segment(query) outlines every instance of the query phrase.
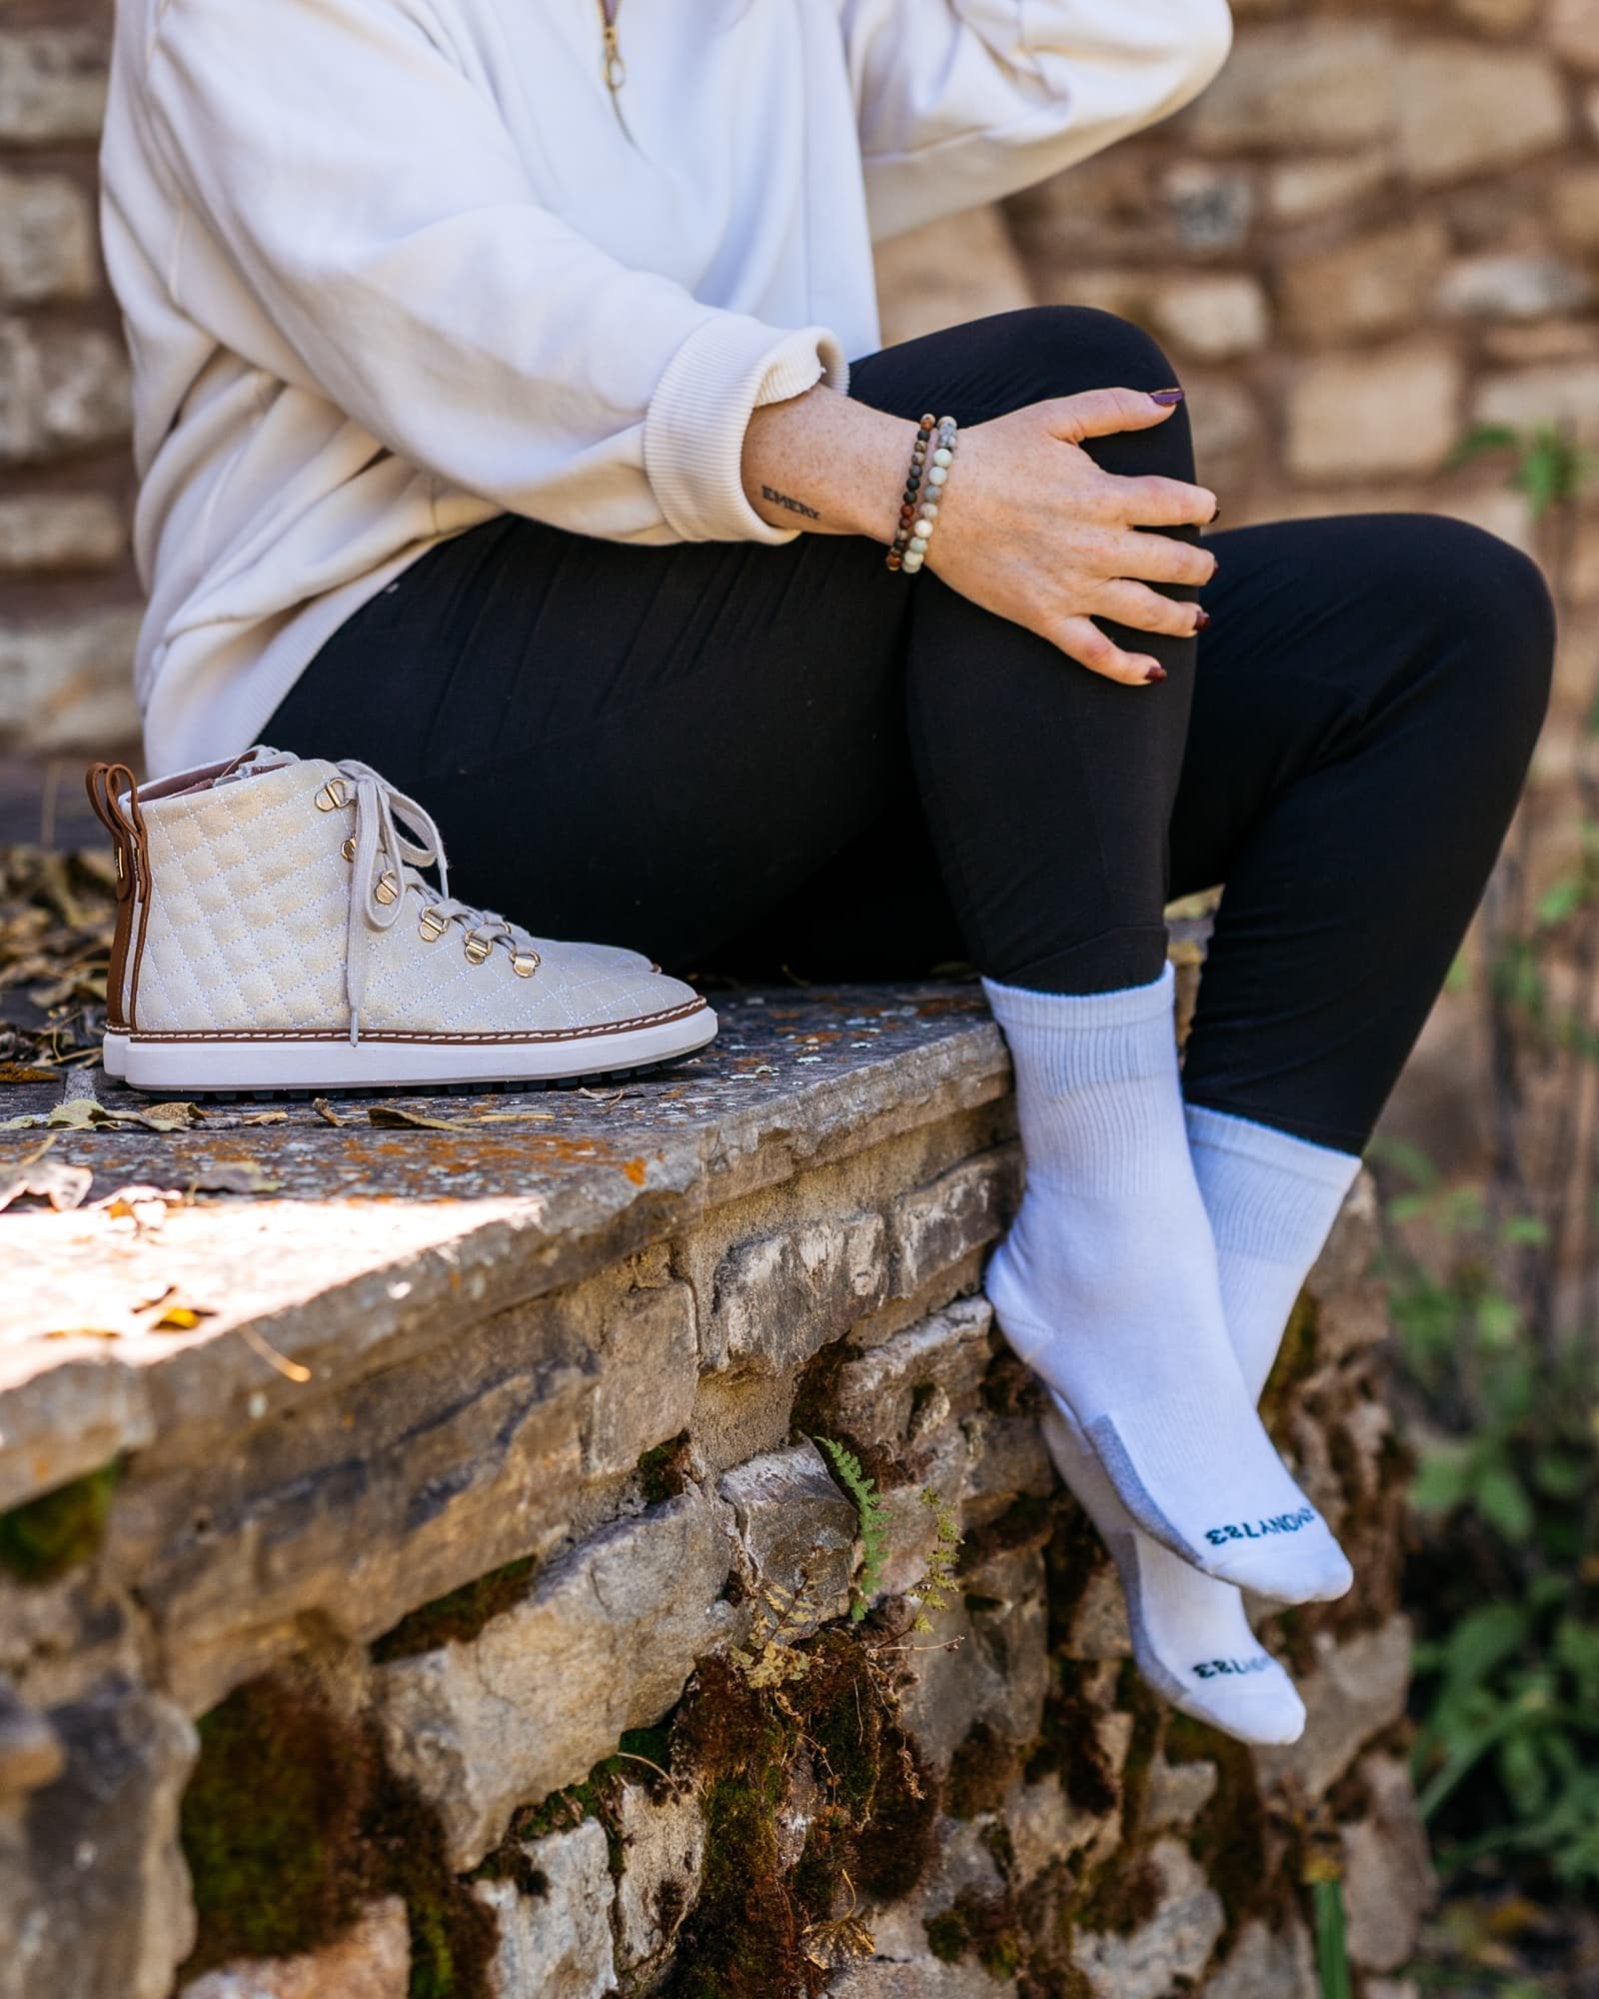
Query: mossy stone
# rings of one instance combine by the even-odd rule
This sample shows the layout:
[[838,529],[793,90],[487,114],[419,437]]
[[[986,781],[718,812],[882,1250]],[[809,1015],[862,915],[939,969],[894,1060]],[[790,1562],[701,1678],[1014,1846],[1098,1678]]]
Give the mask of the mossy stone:
[[43,1585],[92,1560],[102,1543],[114,1493],[120,1477],[120,1464],[112,1463],[0,1515],[0,1566],[26,1585]]
[[689,1482],[690,1433],[686,1429],[642,1453],[635,1464],[645,1498],[648,1504],[661,1503],[680,1494]]
[[470,1642],[492,1618],[523,1600],[532,1585],[536,1565],[533,1557],[522,1557],[410,1612],[372,1644],[372,1657],[377,1664],[431,1651],[450,1641]]
[[198,1971],[238,1958],[286,1956],[317,1949],[348,1929],[358,1913],[365,1872],[358,1850],[361,1820],[372,1795],[375,1765],[367,1738],[286,1676],[272,1676],[243,1686],[199,1722],[200,1754],[181,1804],[181,1840],[193,1881],[200,1936],[188,1969]]
[[411,1948],[410,1999],[486,1999],[488,1973],[496,1948],[496,1919],[449,1871],[439,1819],[414,1791],[387,1769],[374,1731],[337,1711],[309,1671],[286,1669],[240,1687],[199,1723],[200,1754],[182,1803],[179,1830],[193,1880],[198,1924],[197,1946],[184,1970],[190,1976],[234,1959],[293,1956],[317,1950],[347,1932],[367,1901],[398,1894],[407,1906]]

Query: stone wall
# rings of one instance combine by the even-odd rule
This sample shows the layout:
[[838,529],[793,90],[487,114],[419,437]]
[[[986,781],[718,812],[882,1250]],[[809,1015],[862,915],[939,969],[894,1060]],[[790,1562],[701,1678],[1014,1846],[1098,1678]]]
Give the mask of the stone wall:
[[[0,1134],[0,1173],[46,1138],[84,1205],[7,1213],[0,1345],[0,1999],[586,1999],[659,1993],[694,1999],[1313,1999],[1306,1878],[1341,1873],[1363,1999],[1410,1953],[1430,1878],[1404,1765],[1408,1632],[1396,1606],[1404,1474],[1373,1358],[1387,1315],[1372,1279],[1373,1194],[1360,1182],[1298,1309],[1265,1405],[1276,1436],[1358,1566],[1352,1596],[1263,1627],[1298,1675],[1311,1721],[1294,1749],[1257,1755],[1169,1712],[1135,1675],[1114,1571],[1043,1449],[1036,1386],[996,1333],[979,1287],[983,1257],[1014,1206],[1019,1166],[1004,1049],[974,987],[731,999],[717,1045],[674,1075],[610,1093],[341,1107],[150,1109],[108,1084],[25,1097],[38,1128]],[[869,1550],[860,1503],[826,1441],[850,1451],[879,1498]]]
[[[1190,390],[1203,476],[1223,493],[1227,521],[1352,508],[1442,507],[1526,542],[1526,501],[1502,490],[1503,465],[1449,470],[1451,446],[1478,420],[1528,426],[1565,416],[1599,434],[1599,19],[1590,0],[1235,0],[1237,46],[1219,81],[1184,115],[992,213],[969,216],[889,248],[883,262],[889,337],[1033,299],[1098,303],[1146,323],[1168,346]],[[0,19],[0,745],[44,750],[108,742],[134,726],[127,679],[136,592],[128,560],[127,380],[94,250],[90,190],[109,0],[9,0]],[[1573,574],[1577,598],[1599,603],[1599,520],[1585,527]]]
[[8,0],[0,14],[0,746],[45,751],[127,739],[136,727],[129,674],[139,595],[128,548],[134,482],[129,457],[129,381],[116,310],[106,290],[97,242],[95,164],[113,0]]

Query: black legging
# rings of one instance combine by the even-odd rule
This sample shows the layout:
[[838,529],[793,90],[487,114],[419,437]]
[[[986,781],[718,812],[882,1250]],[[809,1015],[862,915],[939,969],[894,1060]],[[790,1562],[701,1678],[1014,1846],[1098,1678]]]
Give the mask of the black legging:
[[[1184,1074],[1189,1099],[1354,1152],[1363,1147],[1463,936],[1511,816],[1548,698],[1555,617],[1538,567],[1503,540],[1449,517],[1396,513],[1305,519],[1214,533],[1219,572],[1202,593],[1213,624],[1195,641],[1102,624],[1115,639],[1168,667],[1163,685],[1129,688],[1097,676],[1021,627],[977,608],[931,575],[890,576],[878,545],[852,536],[635,548],[503,516],[430,550],[332,637],[261,734],[304,755],[359,756],[418,797],[439,820],[459,890],[545,934],[635,944],[680,972],[793,970],[808,979],[922,976],[956,958],[1008,983],[1079,993],[1149,982],[1164,962],[1163,904],[1174,896],[1226,883]],[[885,350],[855,365],[851,394],[904,417],[935,407],[970,425],[1042,399],[1112,384],[1154,389],[1179,379],[1157,344],[1130,323],[1090,308],[1046,307],[1000,315]],[[1186,411],[1153,429],[1092,440],[1086,448],[1110,472],[1195,478]]]

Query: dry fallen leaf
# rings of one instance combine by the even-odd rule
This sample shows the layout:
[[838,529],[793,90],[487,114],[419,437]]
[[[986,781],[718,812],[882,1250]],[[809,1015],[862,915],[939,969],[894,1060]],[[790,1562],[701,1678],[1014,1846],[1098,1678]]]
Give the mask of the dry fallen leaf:
[[161,1132],[185,1129],[204,1123],[206,1114],[199,1105],[188,1101],[167,1101],[154,1103],[142,1110],[115,1113],[117,1120],[137,1123],[152,1131]]
[[194,1303],[184,1298],[176,1285],[171,1285],[157,1297],[133,1307],[139,1315],[152,1315],[149,1320],[150,1329],[157,1331],[192,1331],[204,1320],[216,1316],[216,1309]]
[[98,1055],[103,1017],[104,982],[114,924],[114,881],[108,856],[98,851],[70,855],[47,853],[36,847],[13,845],[0,848],[0,1065],[57,1071]]
[[0,1063],[0,1085],[18,1085],[58,1081],[58,1072],[54,1069],[9,1062]]
[[149,1185],[133,1184],[115,1190],[91,1205],[105,1214],[112,1222],[131,1219],[140,1232],[157,1230],[164,1224],[169,1210],[187,1205],[187,1197],[181,1190],[157,1188]]
[[93,1178],[91,1168],[43,1159],[43,1147],[13,1172],[0,1175],[0,1211],[18,1199],[30,1197],[47,1201],[53,1210],[61,1212],[77,1209],[86,1197]]
[[335,1127],[341,1127],[344,1121],[333,1109],[326,1098],[318,1097],[313,1099],[312,1109],[325,1123]]
[[82,1131],[114,1124],[113,1116],[92,1096],[78,1096],[67,1099],[47,1113],[8,1121],[6,1128],[11,1129],[28,1127]]
[[437,1118],[410,1111],[398,1105],[374,1104],[368,1111],[369,1123],[381,1127],[409,1127],[450,1131],[463,1131],[471,1129],[470,1121]]
[[206,1113],[193,1102],[163,1102],[138,1110],[112,1110],[88,1094],[70,1097],[47,1113],[35,1113],[0,1122],[0,1130],[43,1129],[80,1131],[113,1129],[137,1126],[158,1133],[170,1133],[204,1123]]

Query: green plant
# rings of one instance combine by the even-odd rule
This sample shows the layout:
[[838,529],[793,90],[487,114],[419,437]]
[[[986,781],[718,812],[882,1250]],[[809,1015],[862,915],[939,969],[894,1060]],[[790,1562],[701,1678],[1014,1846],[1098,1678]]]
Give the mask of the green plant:
[[[1404,1389],[1423,1439],[1412,1496],[1425,1532],[1409,1591],[1423,1627],[1416,1655],[1416,1770],[1421,1806],[1447,1869],[1457,1872],[1491,1857],[1579,1894],[1599,1887],[1599,1461],[1599,1394],[1580,1339],[1557,1340],[1550,1351],[1528,1335],[1526,1298],[1517,1291],[1518,1252],[1548,1241],[1536,1217],[1495,1219],[1481,1189],[1446,1187],[1426,1164],[1404,1154],[1401,1167],[1424,1184],[1387,1201],[1387,1254]],[[1378,1155],[1395,1168],[1391,1146]]]
[[812,1596],[813,1579],[808,1562],[803,1566],[799,1588],[794,1591],[775,1579],[764,1582],[746,1646],[730,1646],[728,1656],[754,1687],[778,1686],[804,1677],[810,1667],[810,1655],[796,1648],[795,1640],[806,1624],[815,1621],[823,1612],[821,1600]]
[[[1569,761],[1571,806],[1538,796],[1521,810],[1484,899],[1473,953],[1463,953],[1448,983],[1476,1006],[1487,1056],[1486,1163],[1467,1178],[1393,1143],[1372,1148],[1384,1189],[1384,1260],[1399,1337],[1396,1381],[1420,1460],[1412,1494],[1421,1531],[1406,1590],[1420,1630],[1413,1698],[1415,1771],[1422,1810],[1443,1868],[1454,1880],[1510,1877],[1525,1893],[1591,1898],[1599,1878],[1599,671],[1595,669]],[[1460,443],[1457,464],[1503,453],[1510,487],[1524,495],[1558,610],[1572,602],[1579,504],[1599,464],[1567,425],[1478,428]]]
[[887,1525],[874,1480],[865,1474],[857,1456],[836,1440],[817,1436],[813,1439],[827,1454],[841,1483],[856,1502],[863,1553],[862,1567],[856,1579],[850,1614],[852,1623],[864,1618],[871,1598],[880,1581],[887,1557]]
[[1485,424],[1474,427],[1456,444],[1451,461],[1456,467],[1488,454],[1509,452],[1514,461],[1507,484],[1528,497],[1533,520],[1541,521],[1576,499],[1599,463],[1593,454],[1578,443],[1568,427],[1555,424],[1536,425],[1528,432],[1507,425]]
[[1320,1999],[1351,1999],[1352,1986],[1347,1947],[1342,1881],[1337,1874],[1314,1877],[1311,1883],[1312,1916]]
[[920,1606],[911,1627],[914,1633],[929,1633],[934,1627],[925,1612],[929,1609],[942,1610],[952,1599],[952,1593],[958,1587],[955,1572],[962,1540],[955,1514],[934,1488],[923,1489],[922,1501],[935,1513],[936,1539],[924,1577],[906,1592],[907,1598]]

